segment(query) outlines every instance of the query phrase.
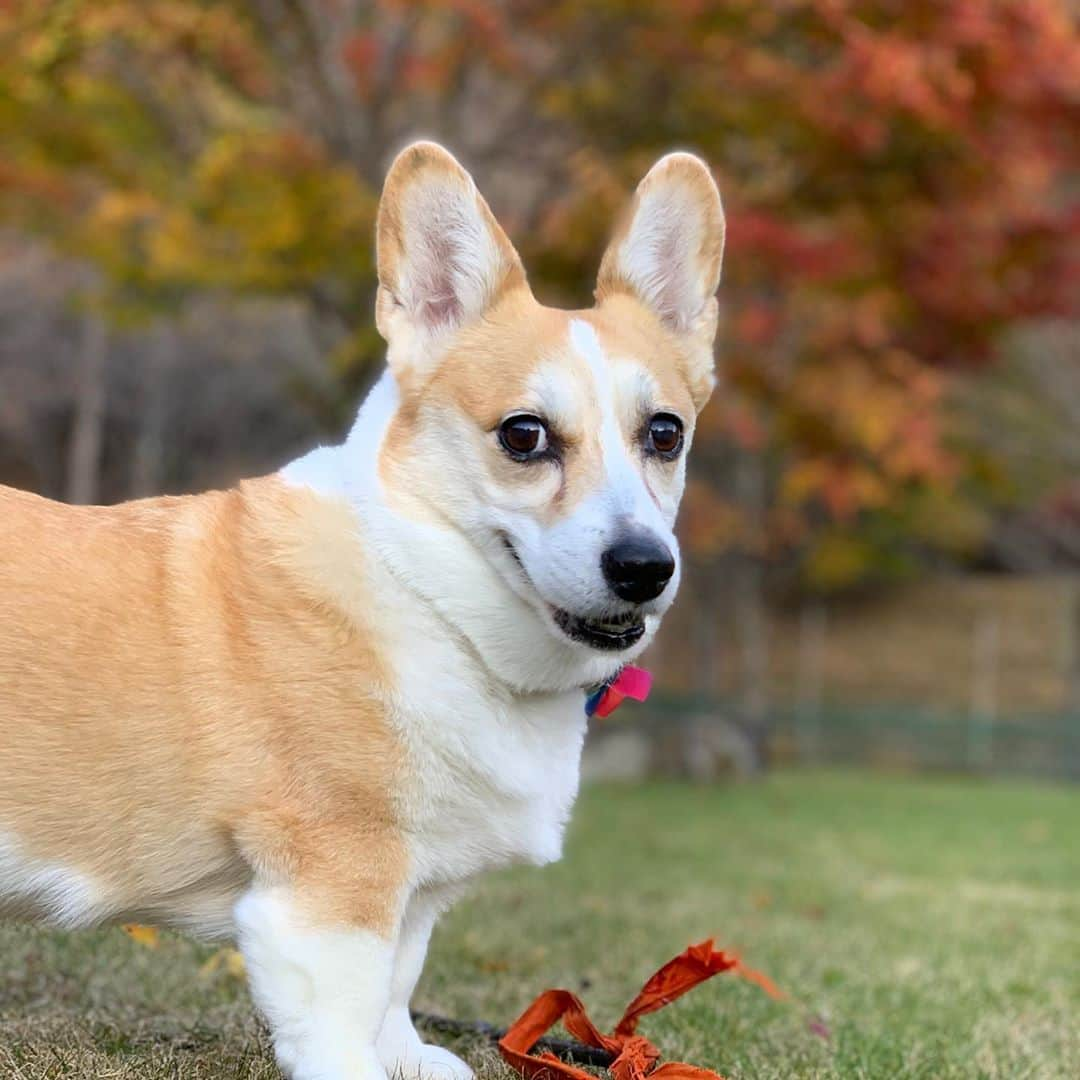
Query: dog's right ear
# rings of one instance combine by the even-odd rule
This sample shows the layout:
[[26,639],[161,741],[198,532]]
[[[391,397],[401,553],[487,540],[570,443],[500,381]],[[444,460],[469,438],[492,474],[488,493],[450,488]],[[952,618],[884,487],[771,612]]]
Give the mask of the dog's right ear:
[[376,304],[376,325],[389,345],[389,364],[397,375],[432,365],[454,331],[481,317],[507,290],[526,283],[520,258],[466,171],[446,149],[426,140],[410,145],[395,158],[386,179],[378,212],[377,233],[378,290]]

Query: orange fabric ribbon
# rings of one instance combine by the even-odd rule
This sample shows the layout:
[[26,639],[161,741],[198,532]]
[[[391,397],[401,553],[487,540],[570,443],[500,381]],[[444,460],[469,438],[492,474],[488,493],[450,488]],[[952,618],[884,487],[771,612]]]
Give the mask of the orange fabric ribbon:
[[646,1038],[635,1032],[641,1016],[657,1011],[712,976],[729,971],[751,980],[776,999],[784,996],[764,974],[744,967],[738,957],[715,948],[711,939],[690,947],[656,971],[629,1005],[611,1035],[603,1035],[590,1020],[580,999],[568,990],[548,990],[539,995],[498,1042],[503,1060],[530,1080],[595,1080],[594,1075],[560,1060],[551,1053],[529,1054],[534,1044],[559,1020],[570,1034],[582,1043],[608,1051],[614,1058],[610,1068],[615,1080],[643,1080],[648,1076],[656,1080],[723,1080],[716,1072],[677,1061],[658,1065],[659,1050]]

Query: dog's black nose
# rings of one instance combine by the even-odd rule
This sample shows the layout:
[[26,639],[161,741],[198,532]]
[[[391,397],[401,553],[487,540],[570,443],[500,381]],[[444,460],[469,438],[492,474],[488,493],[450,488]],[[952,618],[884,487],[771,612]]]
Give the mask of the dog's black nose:
[[622,538],[602,554],[601,563],[603,574],[614,593],[622,599],[638,603],[654,599],[663,592],[675,569],[674,557],[668,547],[657,538],[648,534],[636,534]]

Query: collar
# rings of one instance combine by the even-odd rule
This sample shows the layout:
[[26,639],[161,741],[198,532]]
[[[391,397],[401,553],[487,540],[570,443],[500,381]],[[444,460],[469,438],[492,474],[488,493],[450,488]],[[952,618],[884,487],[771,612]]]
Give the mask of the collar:
[[599,685],[586,690],[585,712],[587,717],[595,716],[602,719],[610,715],[628,697],[643,703],[648,696],[652,685],[652,675],[647,670],[630,665],[625,665],[611,679]]

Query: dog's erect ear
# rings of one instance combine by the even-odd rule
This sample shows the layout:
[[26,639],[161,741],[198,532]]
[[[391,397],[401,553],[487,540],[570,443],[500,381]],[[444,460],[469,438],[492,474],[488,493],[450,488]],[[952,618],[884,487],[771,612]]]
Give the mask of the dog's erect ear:
[[711,349],[716,330],[718,308],[715,295],[719,282],[725,231],[725,221],[719,191],[706,164],[694,155],[680,152],[666,155],[657,162],[639,184],[632,201],[602,259],[595,296],[600,303],[613,294],[631,294],[652,311],[669,330],[692,339],[695,347],[708,346],[708,372],[690,373],[695,382],[705,378],[710,388],[713,380]]
[[379,207],[377,229],[378,294],[376,304],[376,326],[390,345],[390,365],[401,369],[437,354],[440,343],[457,329],[482,316],[505,291],[526,282],[519,257],[468,174],[449,152],[433,142],[416,142],[399,153],[387,175]]

